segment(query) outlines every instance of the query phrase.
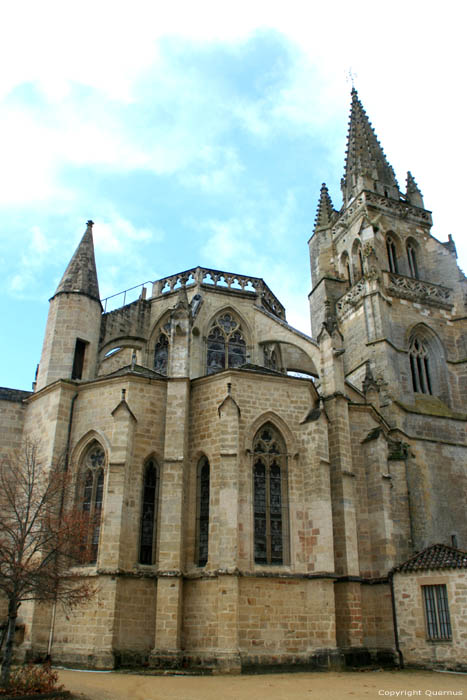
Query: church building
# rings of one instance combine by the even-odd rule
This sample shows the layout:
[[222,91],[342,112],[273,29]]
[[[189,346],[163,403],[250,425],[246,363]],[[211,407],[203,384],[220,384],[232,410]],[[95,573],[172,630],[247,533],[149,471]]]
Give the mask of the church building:
[[76,505],[90,515],[88,556],[75,571],[98,584],[95,598],[69,615],[45,605],[24,603],[19,611],[25,634],[19,651],[32,659],[50,653],[53,662],[102,669],[125,665],[235,672],[271,667],[336,668],[346,665],[401,662],[466,670],[467,634],[465,595],[467,584],[467,280],[458,267],[453,238],[441,243],[429,233],[433,222],[414,177],[408,172],[405,193],[401,190],[354,88],[340,211],[322,184],[314,231],[309,241],[311,338],[288,324],[284,307],[263,279],[199,266],[154,282],[137,300],[109,312],[101,304],[90,222],[52,298],[34,392],[0,388],[0,454],[5,455],[28,438],[39,441],[42,457],[51,464],[66,453],[73,474]]

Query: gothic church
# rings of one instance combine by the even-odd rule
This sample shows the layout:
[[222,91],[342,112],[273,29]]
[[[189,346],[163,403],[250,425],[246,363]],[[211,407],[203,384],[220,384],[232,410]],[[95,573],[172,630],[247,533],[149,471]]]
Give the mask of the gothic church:
[[[262,278],[197,267],[154,282],[151,293],[108,313],[101,305],[90,221],[52,299],[34,392],[0,389],[0,453],[19,447],[25,436],[39,440],[44,458],[50,463],[66,452],[74,473],[77,504],[90,514],[89,555],[76,570],[99,583],[96,598],[69,618],[43,605],[28,603],[19,608],[25,634],[19,650],[32,657],[50,653],[55,662],[98,668],[132,664],[163,668],[202,668],[228,672],[276,666],[336,667],[361,661],[461,664],[467,653],[467,620],[461,594],[467,583],[467,361],[467,281],[457,265],[454,241],[440,242],[430,234],[431,215],[410,172],[402,193],[358,96],[353,89],[341,209],[336,211],[325,184],[321,189],[314,231],[309,241],[312,286],[310,294],[311,338],[288,325],[285,309]],[[414,637],[403,622],[413,614]],[[413,605],[404,612],[404,601],[413,594]]]

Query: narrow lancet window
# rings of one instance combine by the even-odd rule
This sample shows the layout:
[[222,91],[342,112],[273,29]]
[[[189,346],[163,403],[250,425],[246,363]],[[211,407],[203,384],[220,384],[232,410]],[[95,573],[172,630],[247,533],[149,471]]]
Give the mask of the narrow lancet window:
[[287,558],[288,546],[287,470],[287,459],[284,441],[272,424],[268,423],[257,433],[254,443],[253,480],[254,554],[254,559],[256,564],[284,564]]
[[202,567],[206,565],[208,560],[209,546],[209,521],[210,499],[210,467],[208,459],[203,456],[198,464],[197,482],[197,551],[196,558],[198,566]]
[[96,442],[88,451],[84,460],[84,477],[82,491],[81,507],[83,512],[86,516],[88,524],[82,547],[82,561],[89,564],[96,563],[98,555],[104,487],[104,473],[105,453],[101,446]]
[[168,367],[168,362],[169,344],[167,336],[161,332],[155,345],[154,356],[154,369],[161,374],[167,375]]
[[410,342],[409,353],[412,381],[413,388],[414,392],[432,394],[432,384],[430,374],[429,354],[427,346],[420,338],[416,337]]
[[398,269],[397,250],[396,245],[393,239],[389,235],[386,240],[387,253],[388,257],[389,269],[392,273],[398,274]]
[[147,463],[144,470],[143,491],[142,500],[139,563],[148,565],[154,564],[157,507],[158,497],[158,470],[155,461],[151,459]]
[[412,277],[418,279],[419,277],[416,254],[414,247],[410,242],[407,246],[407,253],[410,275]]

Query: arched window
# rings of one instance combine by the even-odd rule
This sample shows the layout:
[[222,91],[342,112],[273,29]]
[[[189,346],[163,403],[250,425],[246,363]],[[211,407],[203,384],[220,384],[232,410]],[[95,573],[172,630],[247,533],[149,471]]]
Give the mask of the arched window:
[[280,352],[277,344],[272,343],[268,343],[263,345],[263,349],[264,367],[275,370],[280,372]]
[[349,286],[352,286],[353,281],[349,255],[345,250],[341,257],[341,271],[343,275],[348,282]]
[[168,367],[168,360],[169,348],[168,333],[170,329],[170,324],[167,323],[160,332],[155,343],[154,354],[154,369],[161,374],[167,375]]
[[277,429],[270,423],[266,423],[258,432],[254,440],[253,453],[253,490],[254,526],[254,562],[260,564],[284,564],[287,559],[288,527],[287,470],[287,460],[285,444]]
[[197,512],[196,535],[196,561],[198,566],[202,567],[206,565],[208,560],[209,542],[209,517],[210,495],[210,466],[207,457],[202,457],[198,463],[197,474]]
[[430,374],[430,367],[428,347],[426,343],[420,338],[416,336],[411,339],[409,349],[409,353],[413,390],[416,392],[427,394],[432,394],[432,380]]
[[211,374],[229,367],[232,368],[238,367],[246,362],[246,345],[241,327],[232,314],[227,312],[217,317],[211,327],[207,340],[207,374]]
[[398,268],[397,251],[396,244],[394,240],[391,236],[387,236],[386,241],[386,245],[388,258],[389,270],[393,273],[398,274]]
[[86,452],[83,462],[83,483],[81,501],[83,513],[86,515],[88,523],[87,531],[85,535],[82,547],[82,559],[83,563],[96,563],[98,554],[99,541],[103,498],[105,454],[103,449],[99,443],[94,442]]
[[407,245],[407,255],[410,274],[411,277],[418,279],[419,277],[417,261],[415,248],[413,244],[409,242]]
[[156,527],[158,496],[159,478],[157,465],[154,459],[150,459],[144,467],[141,515],[140,534],[139,563],[151,565],[155,562]]

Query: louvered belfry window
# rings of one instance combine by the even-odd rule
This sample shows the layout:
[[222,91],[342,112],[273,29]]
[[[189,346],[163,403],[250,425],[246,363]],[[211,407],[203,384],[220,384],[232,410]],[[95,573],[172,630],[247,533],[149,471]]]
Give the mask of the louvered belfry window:
[[254,559],[256,564],[285,564],[288,554],[287,548],[288,526],[287,479],[287,458],[285,445],[281,435],[272,424],[268,423],[259,430],[254,442],[253,461],[253,499],[254,521]]
[[428,394],[432,394],[432,385],[430,373],[430,366],[428,346],[422,339],[416,336],[411,341],[409,348],[409,354],[412,382],[414,392]]

